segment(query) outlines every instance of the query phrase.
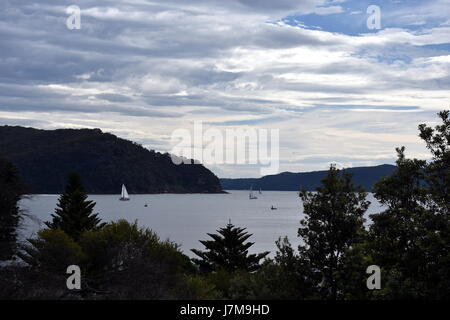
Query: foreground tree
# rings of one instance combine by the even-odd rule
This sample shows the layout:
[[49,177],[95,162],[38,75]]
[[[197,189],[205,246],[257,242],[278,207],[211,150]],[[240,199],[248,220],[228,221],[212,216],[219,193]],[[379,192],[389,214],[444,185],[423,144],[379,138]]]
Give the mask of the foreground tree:
[[363,240],[364,232],[364,220],[363,216],[369,206],[370,202],[366,200],[366,194],[361,187],[354,186],[350,175],[331,166],[326,177],[322,181],[322,186],[318,187],[316,192],[301,191],[300,196],[303,202],[305,218],[301,220],[301,226],[298,231],[299,236],[303,239],[304,244],[299,246],[299,259],[308,265],[314,276],[320,297],[326,299],[340,299],[343,293],[338,280],[343,276],[338,274],[343,270],[345,253],[352,247]]
[[426,197],[426,190],[424,186],[424,173],[425,161],[405,159],[404,148],[398,148],[397,170],[389,176],[378,181],[373,188],[375,197],[387,209],[379,213],[371,215],[373,223],[370,227],[369,234],[369,253],[375,264],[383,269],[384,290],[379,294],[389,298],[417,298],[420,294],[419,283],[413,281],[412,277],[423,272],[419,269],[424,265],[425,253],[423,246],[422,236],[426,234],[426,226],[431,216],[425,207]]
[[[203,283],[196,282],[193,277],[197,270],[188,257],[181,253],[178,245],[168,240],[162,241],[155,232],[124,220],[109,223],[98,231],[85,231],[77,242],[61,230],[46,229],[39,231],[36,238],[30,239],[28,245],[24,247],[20,256],[26,264],[9,268],[9,272],[16,276],[9,279],[0,279],[0,284],[5,284],[5,288],[0,287],[0,298],[3,294],[11,294],[20,298],[50,298],[55,299],[66,298],[109,299],[194,299],[205,292],[202,287]],[[66,268],[73,264],[80,266],[82,273],[81,291],[76,292],[68,290],[66,286]],[[16,288],[13,292],[8,287]]]
[[265,252],[258,254],[248,254],[248,250],[254,243],[245,241],[253,235],[247,233],[245,228],[235,227],[230,221],[226,227],[217,230],[218,234],[208,234],[213,240],[199,241],[204,245],[207,250],[203,251],[192,249],[191,251],[201,258],[199,259],[192,259],[203,271],[210,272],[222,269],[229,272],[238,271],[238,270],[252,272],[260,269],[260,260],[267,256],[270,252]]
[[96,204],[95,202],[87,200],[88,196],[84,190],[80,176],[74,172],[68,176],[68,182],[64,194],[61,195],[54,214],[52,214],[53,220],[45,224],[51,229],[59,229],[63,231],[73,239],[78,240],[84,231],[97,230],[103,227],[104,225],[98,217],[98,214],[93,214],[93,210]]
[[446,110],[437,114],[442,119],[442,125],[437,125],[434,129],[424,124],[419,125],[420,136],[426,143],[428,149],[432,155],[432,160],[426,167],[426,179],[429,197],[429,206],[436,214],[440,215],[448,221],[450,218],[450,111]]
[[0,159],[0,260],[7,260],[13,257],[16,250],[17,231],[21,217],[18,202],[22,199],[24,190],[23,186],[20,180],[19,175],[15,167],[6,160]]
[[426,178],[428,193],[427,205],[433,213],[433,219],[428,223],[431,227],[428,233],[429,237],[430,255],[435,259],[434,263],[428,260],[429,271],[432,278],[428,280],[433,284],[429,288],[435,293],[434,297],[441,299],[447,299],[450,295],[450,110],[445,110],[437,114],[442,121],[442,125],[437,125],[434,129],[424,124],[419,125],[420,136],[425,142],[432,155],[432,160],[426,167]]
[[277,299],[286,300],[318,299],[317,293],[314,286],[317,282],[317,276],[311,269],[305,259],[301,259],[298,253],[292,246],[287,237],[280,238],[275,242],[278,249],[273,259],[267,259],[260,270],[256,274],[256,281],[252,281],[258,285],[253,291],[253,295],[256,299],[271,300]]
[[84,258],[84,254],[79,244],[74,241],[74,239],[67,235],[64,231],[57,229],[44,229],[39,231],[35,239],[28,239],[29,245],[22,245],[22,251],[18,253],[19,257],[35,271],[44,273],[57,274],[62,277],[65,274],[66,270],[69,265],[81,265]]
[[450,216],[449,212],[450,202],[450,120],[448,111],[438,113],[444,124],[434,127],[434,129],[423,124],[419,126],[420,136],[425,142],[432,155],[431,162],[414,159],[407,159],[404,154],[405,148],[398,148],[397,170],[390,176],[379,181],[374,187],[375,197],[386,207],[385,211],[371,216],[373,223],[370,228],[369,237],[369,250],[375,264],[381,266],[383,271],[384,285],[379,295],[383,297],[393,299],[422,298],[446,299],[450,293]]

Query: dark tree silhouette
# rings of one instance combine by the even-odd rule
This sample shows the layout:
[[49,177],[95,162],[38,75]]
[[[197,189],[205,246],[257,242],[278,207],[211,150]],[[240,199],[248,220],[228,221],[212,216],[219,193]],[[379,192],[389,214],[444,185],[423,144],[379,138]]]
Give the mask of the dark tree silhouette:
[[68,176],[68,183],[66,187],[65,193],[60,196],[58,204],[54,214],[52,214],[53,220],[45,224],[52,229],[60,229],[77,241],[84,231],[97,230],[103,227],[104,225],[98,217],[98,214],[93,214],[93,210],[96,204],[95,202],[87,200],[88,196],[84,190],[80,176],[74,172]]
[[442,125],[438,125],[434,128],[429,127],[424,124],[419,125],[420,136],[425,142],[433,157],[432,161],[427,165],[426,172],[427,185],[429,189],[431,197],[430,205],[433,207],[433,210],[449,219],[450,211],[450,110],[445,110],[437,114],[442,120]]
[[332,165],[327,175],[322,181],[322,186],[317,188],[317,192],[300,191],[300,196],[303,202],[305,218],[301,222],[301,226],[297,233],[303,238],[304,244],[299,246],[299,252],[300,258],[310,265],[311,270],[318,274],[320,293],[324,299],[335,299],[339,298],[338,278],[336,274],[344,265],[344,256],[347,250],[360,241],[364,231],[363,222],[363,215],[369,207],[370,202],[366,200],[366,194],[361,187],[356,187],[352,182],[350,174],[342,173]]
[[382,298],[393,299],[447,299],[450,292],[450,126],[449,111],[443,111],[438,114],[443,123],[433,128],[423,124],[419,125],[420,136],[425,142],[433,158],[429,161],[414,159],[407,159],[405,155],[405,147],[397,148],[398,156],[397,165],[398,169],[390,176],[379,181],[374,188],[375,196],[386,209],[382,212],[371,216],[373,223],[370,228],[369,237],[369,248],[375,263],[384,268],[385,290],[381,292]]
[[202,259],[192,259],[203,271],[210,272],[222,269],[230,272],[240,270],[252,272],[260,268],[260,260],[267,256],[270,252],[265,252],[257,254],[248,254],[248,250],[254,243],[245,241],[253,235],[247,233],[245,228],[235,227],[230,221],[226,227],[217,230],[218,234],[207,234],[214,240],[208,240],[200,241],[205,247],[207,251],[202,251],[195,249],[190,250]]
[[18,203],[23,196],[24,189],[16,169],[10,162],[0,159],[0,260],[6,260],[12,257],[16,250],[17,230],[20,220],[20,211]]

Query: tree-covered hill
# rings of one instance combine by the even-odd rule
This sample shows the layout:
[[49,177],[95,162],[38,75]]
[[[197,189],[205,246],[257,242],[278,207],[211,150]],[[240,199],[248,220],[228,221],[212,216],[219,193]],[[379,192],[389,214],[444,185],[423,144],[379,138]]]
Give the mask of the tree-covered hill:
[[150,150],[130,141],[122,139],[108,133],[104,133],[99,129],[74,129],[42,130],[13,126],[0,126],[0,155],[9,160],[17,167],[31,193],[62,193],[68,173],[77,172],[82,176],[87,193],[100,194],[119,194],[123,182],[130,193],[217,193],[222,192],[219,180],[211,171],[199,164],[187,164],[175,165],[168,154],[164,154]]
[[[321,180],[326,177],[327,171],[316,171],[314,172],[295,173],[289,172],[285,172],[275,175],[265,176],[261,178],[225,179],[221,179],[220,181],[224,190],[248,190],[251,186],[255,189],[286,191],[299,191],[301,186],[307,190],[314,190],[321,184]],[[360,167],[350,168],[345,170],[353,175],[353,180],[356,184],[361,185],[367,190],[369,191],[377,180],[383,177],[390,175],[396,168],[394,165],[389,165],[388,164],[371,167]]]

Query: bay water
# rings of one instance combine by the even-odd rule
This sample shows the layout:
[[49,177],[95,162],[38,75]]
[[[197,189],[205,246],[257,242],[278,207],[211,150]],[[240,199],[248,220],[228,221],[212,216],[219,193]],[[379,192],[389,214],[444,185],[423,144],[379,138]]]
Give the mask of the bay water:
[[[167,194],[131,195],[131,201],[119,201],[119,195],[92,195],[88,198],[96,202],[95,211],[103,221],[108,222],[123,219],[133,222],[137,220],[139,226],[150,228],[158,234],[161,239],[169,239],[179,244],[183,252],[189,256],[193,257],[192,248],[204,249],[199,240],[209,240],[207,233],[214,233],[217,229],[225,226],[230,220],[234,225],[247,228],[247,231],[254,235],[248,240],[255,243],[250,249],[251,253],[266,251],[270,251],[272,257],[276,250],[275,241],[280,237],[287,236],[293,245],[297,246],[300,242],[297,233],[303,214],[303,208],[298,192],[276,191],[263,191],[261,195],[255,192],[258,199],[250,200],[248,191],[228,191],[228,194]],[[43,221],[50,221],[58,200],[59,195],[34,195],[22,201],[20,205],[30,217],[25,219],[21,233],[22,239],[35,236],[37,231],[44,227]],[[380,206],[371,193],[367,197],[371,204],[366,216],[381,211]],[[272,210],[272,205],[278,209]]]

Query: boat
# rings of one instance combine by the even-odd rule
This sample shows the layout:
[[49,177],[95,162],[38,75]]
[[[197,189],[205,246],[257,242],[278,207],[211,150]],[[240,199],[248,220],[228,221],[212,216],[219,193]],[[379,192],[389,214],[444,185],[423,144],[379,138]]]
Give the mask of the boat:
[[259,199],[253,194],[253,190],[251,186],[250,191],[249,198],[250,200],[257,199]]
[[271,210],[277,210],[277,208],[272,205],[271,208]]
[[130,199],[128,192],[124,184],[122,185],[121,198],[118,200],[123,201],[129,201]]
[[262,194],[261,187],[259,190],[259,194]]

